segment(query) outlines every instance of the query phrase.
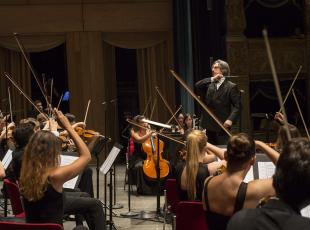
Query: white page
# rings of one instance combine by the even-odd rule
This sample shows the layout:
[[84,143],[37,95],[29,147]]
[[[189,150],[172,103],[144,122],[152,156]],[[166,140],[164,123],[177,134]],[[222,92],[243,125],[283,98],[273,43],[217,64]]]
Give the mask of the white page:
[[2,160],[2,164],[5,170],[7,169],[10,164],[12,160],[12,153],[13,151],[9,149]]
[[246,176],[243,181],[243,182],[247,183],[254,180],[254,175],[253,166],[251,166],[251,167],[246,175]]
[[[80,157],[75,156],[61,155],[60,154],[61,160],[60,166],[63,166],[68,165],[75,161],[75,160],[79,158]],[[78,176],[75,177],[68,181],[64,183],[63,188],[67,188],[74,189],[76,185],[78,178]]]
[[259,179],[265,179],[270,178],[274,175],[275,169],[275,165],[271,162],[258,162],[258,175]]
[[104,162],[100,168],[100,172],[104,173],[102,174],[107,174],[108,170],[109,172],[110,167],[113,163],[114,161],[121,149],[115,146],[114,145],[110,152],[107,158]]
[[304,217],[310,218],[310,205],[308,205],[308,206],[301,210],[301,215]]

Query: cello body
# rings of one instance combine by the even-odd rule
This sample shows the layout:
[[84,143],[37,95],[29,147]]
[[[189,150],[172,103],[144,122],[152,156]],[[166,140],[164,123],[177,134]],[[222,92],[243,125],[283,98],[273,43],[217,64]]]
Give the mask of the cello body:
[[[168,176],[169,172],[169,162],[162,157],[163,149],[164,145],[163,141],[159,140],[159,150],[158,147],[158,138],[156,138],[150,137],[149,139],[145,141],[142,145],[143,150],[147,155],[147,157],[145,161],[144,159],[143,170],[144,174],[151,180],[156,180],[157,178],[157,172],[156,170],[157,164],[158,159],[159,161],[160,174],[158,178],[163,179]],[[158,158],[158,152],[159,154],[159,160]]]

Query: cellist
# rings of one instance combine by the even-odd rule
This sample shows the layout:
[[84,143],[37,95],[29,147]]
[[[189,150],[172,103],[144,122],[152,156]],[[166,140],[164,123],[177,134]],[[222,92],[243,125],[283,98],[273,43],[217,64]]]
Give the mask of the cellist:
[[152,182],[147,180],[144,176],[143,169],[143,162],[146,158],[146,154],[142,148],[142,144],[152,136],[150,135],[157,135],[150,130],[147,123],[142,120],[146,118],[142,115],[138,115],[133,118],[136,123],[145,128],[137,127],[138,126],[133,126],[130,131],[130,135],[131,137],[129,141],[134,145],[134,150],[133,154],[129,157],[129,166],[130,172],[132,176],[132,181],[137,187],[137,194],[143,194],[148,195],[155,194],[156,190],[156,186],[153,186]]

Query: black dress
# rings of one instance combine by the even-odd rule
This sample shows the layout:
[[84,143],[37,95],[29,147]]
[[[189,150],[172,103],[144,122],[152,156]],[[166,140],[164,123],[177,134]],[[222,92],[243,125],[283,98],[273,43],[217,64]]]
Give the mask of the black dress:
[[[210,181],[213,177],[209,177],[206,182],[204,192],[205,200],[205,204],[207,209],[206,214],[206,221],[210,230],[225,230],[229,221],[231,217],[232,216],[228,216],[216,213],[211,211],[209,206],[208,195],[208,185]],[[234,211],[233,213],[235,213],[243,208],[244,203],[246,195],[247,185],[247,183],[241,182],[240,186],[239,187],[235,202]]]
[[156,181],[152,181],[146,178],[143,171],[143,163],[146,158],[146,153],[144,153],[142,148],[142,144],[138,143],[134,143],[134,151],[129,160],[129,167],[131,175],[130,181],[131,184],[135,184],[137,187],[137,193],[143,195],[153,195],[157,194],[157,190]]
[[[202,195],[204,184],[205,179],[210,176],[209,170],[208,169],[208,165],[203,163],[199,163],[199,166],[196,179],[196,196],[195,200],[198,201],[202,201]],[[177,166],[176,167],[176,178],[178,187],[179,195],[180,200],[185,201],[187,201],[188,200],[187,191],[181,189],[181,179],[182,173],[186,164],[186,163],[184,160],[183,162],[179,162]]]
[[24,208],[26,216],[26,222],[31,223],[54,223],[62,225],[63,211],[63,193],[60,193],[55,190],[51,184],[48,184],[47,189],[44,194],[44,195],[40,200],[36,201],[28,201],[27,199],[23,197]]

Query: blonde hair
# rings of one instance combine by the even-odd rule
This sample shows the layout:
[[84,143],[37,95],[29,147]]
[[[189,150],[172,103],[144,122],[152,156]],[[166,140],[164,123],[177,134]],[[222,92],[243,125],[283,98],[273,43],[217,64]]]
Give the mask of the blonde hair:
[[190,200],[195,200],[196,196],[196,179],[199,166],[199,156],[205,147],[207,143],[207,137],[205,133],[199,130],[193,130],[187,137],[187,141],[186,168],[186,172],[185,170],[186,176],[186,188],[189,201]]
[[49,178],[49,174],[53,168],[59,167],[59,162],[60,144],[58,140],[55,135],[48,131],[37,131],[31,138],[25,149],[22,163],[20,181],[20,190],[22,195],[29,201],[35,201],[40,200],[43,196],[47,188]]

